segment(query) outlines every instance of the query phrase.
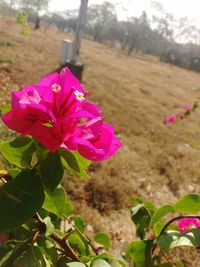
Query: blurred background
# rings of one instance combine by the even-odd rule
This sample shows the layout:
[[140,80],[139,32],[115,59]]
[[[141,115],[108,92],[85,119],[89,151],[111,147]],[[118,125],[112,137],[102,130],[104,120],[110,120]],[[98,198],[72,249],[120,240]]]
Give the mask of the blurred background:
[[[25,85],[36,83],[41,77],[67,64],[82,72],[81,81],[88,94],[89,99],[97,104],[102,110],[107,122],[113,124],[123,145],[120,151],[112,158],[104,162],[92,164],[89,169],[90,180],[81,180],[68,174],[63,182],[77,213],[83,215],[89,225],[88,232],[107,231],[112,236],[114,253],[120,253],[128,242],[134,239],[135,230],[131,222],[129,211],[131,197],[140,196],[146,199],[152,199],[158,205],[168,202],[173,202],[185,193],[199,192],[200,164],[200,142],[199,109],[186,120],[179,121],[173,125],[163,125],[162,118],[180,111],[184,104],[192,104],[199,98],[200,84],[200,3],[196,0],[185,1],[173,0],[120,0],[105,1],[97,0],[82,1],[36,0],[0,0],[0,106],[10,103],[11,91],[18,89]],[[199,266],[199,256],[190,248],[186,254],[179,250],[188,266]],[[3,139],[11,138],[12,134],[0,123],[0,134]]]

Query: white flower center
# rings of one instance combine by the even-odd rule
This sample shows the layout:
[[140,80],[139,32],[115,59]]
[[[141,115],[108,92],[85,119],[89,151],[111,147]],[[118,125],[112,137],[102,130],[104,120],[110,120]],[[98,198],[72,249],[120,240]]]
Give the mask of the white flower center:
[[52,91],[56,93],[60,92],[61,90],[61,86],[58,84],[52,84],[51,87]]
[[76,99],[80,101],[84,101],[85,100],[84,95],[83,93],[78,91],[77,89],[74,93],[76,97]]

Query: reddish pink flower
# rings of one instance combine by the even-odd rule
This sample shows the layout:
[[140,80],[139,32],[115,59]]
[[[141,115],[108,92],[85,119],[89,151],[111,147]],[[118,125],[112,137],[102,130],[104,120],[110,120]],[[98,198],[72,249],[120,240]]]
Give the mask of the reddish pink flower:
[[[47,148],[54,151],[62,147],[71,150],[78,150],[85,158],[93,160],[103,160],[113,155],[118,150],[121,145],[120,141],[114,136],[114,130],[111,126],[104,123],[101,117],[99,108],[95,105],[86,101],[86,93],[77,79],[71,73],[66,67],[60,73],[54,73],[45,77],[36,85],[30,85],[12,93],[12,110],[3,116],[3,121],[8,127],[24,136],[30,135],[41,142]],[[82,119],[87,122],[81,123]]]
[[9,240],[9,235],[6,233],[1,233],[0,236],[0,245],[1,245],[8,240]]
[[167,117],[163,117],[163,124],[166,124],[170,122],[171,123],[175,122],[177,118],[175,117],[177,116],[171,115]]
[[192,110],[193,106],[194,105],[188,104],[184,104],[184,106],[183,104],[181,108],[185,110]]
[[176,223],[179,229],[179,231],[183,233],[183,232],[187,232],[190,231],[191,228],[199,228],[200,226],[200,220],[196,218],[183,218],[185,219],[181,219],[176,222],[178,223]]

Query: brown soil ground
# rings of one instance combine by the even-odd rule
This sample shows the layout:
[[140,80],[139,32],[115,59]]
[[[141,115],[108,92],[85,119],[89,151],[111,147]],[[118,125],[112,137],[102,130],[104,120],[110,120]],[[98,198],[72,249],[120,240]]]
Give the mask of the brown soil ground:
[[[114,252],[119,253],[135,236],[135,230],[130,218],[129,206],[131,197],[139,195],[146,199],[151,199],[158,205],[168,202],[173,202],[179,197],[186,193],[193,192],[200,192],[200,134],[199,119],[200,111],[198,110],[187,120],[180,121],[173,125],[163,126],[162,117],[179,111],[181,105],[194,102],[199,95],[197,90],[200,86],[200,74],[162,63],[156,58],[140,54],[135,54],[131,57],[124,54],[120,50],[83,39],[81,51],[81,60],[85,65],[83,81],[83,85],[89,93],[89,99],[100,106],[108,122],[114,125],[123,145],[120,151],[112,158],[104,162],[92,164],[89,171],[91,177],[90,181],[81,181],[74,177],[66,178],[64,184],[75,206],[76,212],[83,215],[90,227],[89,231],[106,231],[110,233],[113,239]],[[0,17],[0,105],[10,102],[10,92],[27,84],[35,83],[44,75],[55,70],[58,66],[61,41],[67,36],[54,29],[42,29],[38,31],[33,31],[29,36],[24,36],[20,27],[16,26],[14,19]],[[200,267],[198,254],[196,259],[190,260],[190,256],[184,256],[187,262],[186,266]],[[0,125],[0,133],[3,138],[8,135],[4,126]],[[188,253],[193,255],[193,250]]]

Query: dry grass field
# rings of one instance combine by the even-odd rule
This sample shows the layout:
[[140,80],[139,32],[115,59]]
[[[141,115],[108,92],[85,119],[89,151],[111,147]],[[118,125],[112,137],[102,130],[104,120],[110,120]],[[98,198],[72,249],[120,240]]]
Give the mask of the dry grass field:
[[[88,92],[90,100],[97,103],[101,108],[108,122],[114,125],[123,145],[120,151],[112,158],[104,162],[93,164],[89,169],[91,179],[87,181],[80,181],[74,177],[64,179],[64,184],[75,206],[75,210],[86,218],[87,223],[93,226],[88,230],[93,231],[103,230],[109,232],[112,236],[116,253],[134,238],[134,228],[131,222],[129,212],[130,200],[131,196],[141,196],[146,199],[152,199],[158,205],[167,202],[173,202],[179,197],[186,193],[193,192],[200,192],[200,111],[198,110],[187,120],[180,121],[173,125],[163,126],[162,117],[178,111],[183,104],[193,103],[199,95],[198,89],[200,85],[200,74],[162,63],[157,59],[146,55],[136,54],[130,57],[124,54],[120,50],[86,40],[83,40],[81,51],[81,60],[85,65],[83,85]],[[15,89],[27,84],[36,83],[44,75],[55,70],[58,66],[61,40],[67,35],[52,29],[43,29],[33,32],[27,36],[22,35],[21,31],[13,19],[0,17],[0,101],[2,105],[10,102],[10,92]],[[0,133],[4,139],[8,134],[5,128],[1,124]],[[198,259],[191,262],[186,266],[200,266]]]

